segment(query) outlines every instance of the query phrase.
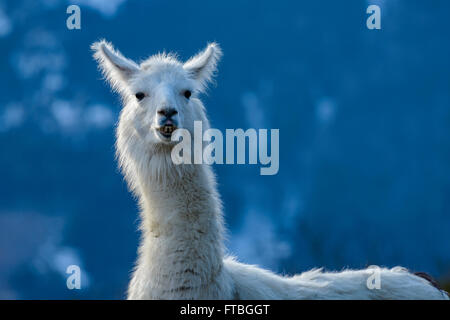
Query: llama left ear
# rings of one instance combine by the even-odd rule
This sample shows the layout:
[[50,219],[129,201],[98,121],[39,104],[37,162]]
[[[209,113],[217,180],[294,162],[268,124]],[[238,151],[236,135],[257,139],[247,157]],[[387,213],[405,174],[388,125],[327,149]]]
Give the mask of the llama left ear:
[[133,61],[124,57],[121,53],[113,48],[112,44],[105,41],[106,40],[102,40],[94,43],[91,47],[94,52],[94,57],[97,61],[101,70],[111,84],[112,88],[118,91],[122,91],[127,86],[127,82],[133,75],[139,71],[139,66]]
[[220,59],[222,55],[222,51],[220,47],[217,43],[213,42],[213,43],[208,44],[207,48],[195,56],[189,59],[184,65],[184,69],[188,71],[192,75],[195,80],[199,81],[202,90],[206,87],[207,83],[211,81],[213,76],[217,69],[217,64]]

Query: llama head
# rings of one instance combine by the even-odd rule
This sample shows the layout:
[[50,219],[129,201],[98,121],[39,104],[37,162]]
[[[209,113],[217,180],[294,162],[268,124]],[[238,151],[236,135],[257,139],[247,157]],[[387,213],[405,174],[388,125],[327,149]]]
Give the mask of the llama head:
[[184,63],[180,62],[173,54],[155,54],[139,64],[125,57],[109,43],[103,40],[93,44],[94,56],[106,78],[113,88],[122,96],[124,107],[121,112],[117,133],[117,147],[121,162],[121,167],[131,157],[135,162],[148,163],[148,157],[164,153],[165,160],[175,142],[171,142],[171,136],[176,129],[181,128],[188,130],[193,135],[194,121],[203,121],[205,130],[209,125],[202,104],[198,97],[199,93],[203,92],[214,75],[218,61],[221,55],[221,48],[215,43],[211,43],[202,51]]
[[128,121],[131,126],[135,128],[137,134],[148,143],[159,144],[172,144],[171,137],[174,130],[178,128],[184,128],[192,132],[194,120],[205,120],[203,108],[197,97],[198,94],[205,90],[206,86],[211,80],[215,72],[217,63],[221,55],[220,47],[216,43],[212,43],[204,50],[184,63],[179,62],[173,54],[159,54],[152,56],[139,64],[126,58],[113,48],[111,44],[104,41],[100,41],[93,44],[94,56],[98,62],[101,69],[114,90],[118,91],[122,96],[126,110],[122,113],[127,116],[121,120]]

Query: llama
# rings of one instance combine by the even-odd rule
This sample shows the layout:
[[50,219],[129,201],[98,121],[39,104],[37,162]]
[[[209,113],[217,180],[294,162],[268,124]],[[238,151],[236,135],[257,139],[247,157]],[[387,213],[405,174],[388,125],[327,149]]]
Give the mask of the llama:
[[183,128],[192,133],[194,121],[202,121],[204,131],[210,127],[204,107],[199,97],[213,77],[222,52],[218,44],[212,42],[202,51],[183,64],[173,54],[157,54],[138,64],[116,51],[110,43],[102,40],[93,44],[94,56],[106,78],[123,99],[123,105],[116,133],[116,146],[119,165],[131,191],[139,201],[142,239],[138,252],[138,260],[128,288],[128,299],[449,299],[444,291],[435,288],[430,282],[399,267],[391,269],[379,268],[380,288],[369,289],[367,283],[374,270],[370,269],[335,272],[323,272],[319,269],[310,271],[291,277],[280,276],[255,266],[243,264],[225,254],[224,241],[224,227],[221,201],[217,191],[215,175],[208,164],[184,164],[176,165],[172,162],[171,153],[174,143],[171,138],[178,128]]

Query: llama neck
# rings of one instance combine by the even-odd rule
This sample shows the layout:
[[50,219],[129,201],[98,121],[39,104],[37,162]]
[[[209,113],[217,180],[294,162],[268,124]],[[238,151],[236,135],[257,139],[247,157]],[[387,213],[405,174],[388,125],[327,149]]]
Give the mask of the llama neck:
[[191,165],[177,175],[164,175],[156,177],[151,175],[140,175],[146,179],[139,181],[143,237],[139,253],[138,268],[144,268],[146,273],[151,276],[155,286],[163,287],[167,290],[178,290],[181,282],[183,287],[197,287],[204,283],[210,282],[222,270],[223,246],[223,228],[221,204],[216,189],[214,176],[210,167],[206,165]]
[[221,238],[223,228],[221,203],[216,188],[216,184],[214,175],[210,167],[206,165],[189,165],[185,170],[181,170],[176,174],[172,174],[169,176],[160,175],[156,178],[150,175],[146,176],[145,181],[140,181],[140,199],[143,231],[151,237],[173,237],[175,231],[184,231],[184,233],[195,233],[205,234],[213,231],[216,237]]

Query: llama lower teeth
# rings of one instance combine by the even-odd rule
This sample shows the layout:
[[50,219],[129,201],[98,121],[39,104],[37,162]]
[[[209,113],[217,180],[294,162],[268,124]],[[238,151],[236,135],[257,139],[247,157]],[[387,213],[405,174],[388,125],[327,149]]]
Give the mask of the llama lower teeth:
[[164,126],[160,128],[160,132],[164,134],[165,135],[170,135],[175,131],[175,127],[173,126]]

